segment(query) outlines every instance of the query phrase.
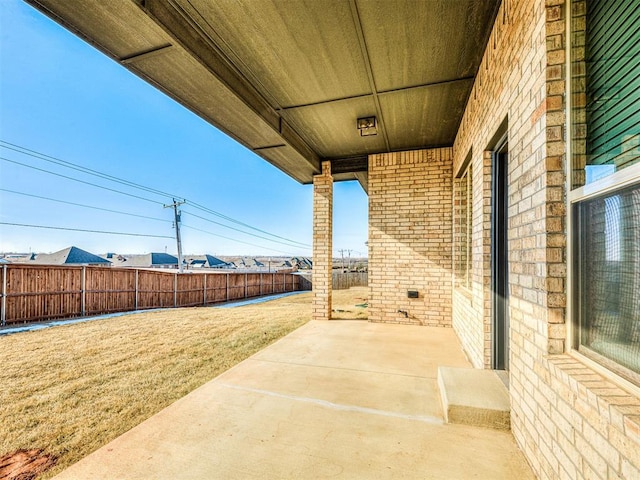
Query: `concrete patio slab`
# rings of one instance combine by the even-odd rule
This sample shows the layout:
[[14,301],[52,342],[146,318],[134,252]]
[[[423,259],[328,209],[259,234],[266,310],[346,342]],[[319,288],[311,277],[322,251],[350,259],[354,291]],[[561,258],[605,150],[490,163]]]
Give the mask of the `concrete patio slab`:
[[56,479],[218,479],[268,478],[315,479],[323,478],[530,479],[533,475],[509,432],[444,423],[436,382],[438,365],[469,366],[451,329],[366,323],[361,321],[333,321],[329,322],[311,322],[191,393],[58,475]]

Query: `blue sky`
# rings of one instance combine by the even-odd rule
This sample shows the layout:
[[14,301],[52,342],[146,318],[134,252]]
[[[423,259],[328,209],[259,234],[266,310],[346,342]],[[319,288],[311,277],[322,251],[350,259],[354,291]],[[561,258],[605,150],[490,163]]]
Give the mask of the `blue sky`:
[[[158,190],[179,196],[251,226],[303,244],[312,244],[312,186],[303,186],[59,26],[19,0],[0,0],[0,185],[0,222],[174,237],[172,210],[161,207],[172,198],[114,183],[7,148],[11,144]],[[170,238],[152,238],[0,225],[0,251],[52,252],[73,245],[94,252],[140,253],[158,251],[176,252],[175,241]],[[212,220],[268,238],[274,238],[185,205],[182,218],[183,252],[225,255],[311,255],[311,247],[278,243],[237,232],[206,220]],[[367,198],[357,181],[334,184],[334,254],[345,248],[366,255],[367,225]],[[135,198],[64,178],[62,175],[146,198]],[[75,206],[69,202],[138,215],[132,216]],[[58,174],[58,176],[14,163],[17,162]],[[33,195],[68,202],[64,203],[32,197]]]

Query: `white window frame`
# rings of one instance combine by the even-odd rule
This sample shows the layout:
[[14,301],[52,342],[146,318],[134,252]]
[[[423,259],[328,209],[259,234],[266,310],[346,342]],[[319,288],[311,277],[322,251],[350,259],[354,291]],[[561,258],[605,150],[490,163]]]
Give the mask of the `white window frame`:
[[[615,172],[601,179],[572,190],[572,161],[573,149],[571,133],[567,133],[565,137],[565,150],[566,154],[565,169],[565,184],[567,203],[566,241],[567,255],[567,265],[566,292],[567,304],[565,321],[567,326],[566,351],[590,368],[634,395],[640,396],[640,384],[635,384],[612,370],[579,352],[579,340],[577,335],[580,327],[574,323],[574,281],[576,273],[574,269],[574,254],[573,209],[575,204],[640,182],[640,163]],[[569,0],[569,8],[567,9],[565,31],[566,38],[565,45],[566,59],[565,63],[566,99],[565,106],[566,132],[572,132],[573,127],[572,110],[572,87],[571,83],[572,67],[571,51],[572,47],[571,36],[571,5],[573,0]]]

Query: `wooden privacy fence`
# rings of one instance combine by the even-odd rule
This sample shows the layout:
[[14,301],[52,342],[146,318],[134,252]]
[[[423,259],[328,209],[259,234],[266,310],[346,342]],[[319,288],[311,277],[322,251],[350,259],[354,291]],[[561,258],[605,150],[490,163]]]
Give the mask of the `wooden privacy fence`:
[[288,273],[179,273],[175,271],[159,271],[105,267],[79,266],[51,266],[10,264],[2,266],[1,283],[0,325],[58,319],[164,307],[179,307],[204,305],[259,296],[308,289],[299,276]]
[[368,272],[352,272],[346,273],[334,272],[332,275],[332,279],[333,289],[336,290],[347,289],[351,287],[358,286],[368,286]]

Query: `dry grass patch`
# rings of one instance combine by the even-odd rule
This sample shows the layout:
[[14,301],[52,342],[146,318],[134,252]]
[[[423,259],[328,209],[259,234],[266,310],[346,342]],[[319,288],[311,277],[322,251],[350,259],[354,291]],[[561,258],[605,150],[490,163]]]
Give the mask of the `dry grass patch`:
[[307,322],[311,316],[311,293],[305,293],[265,303],[230,309],[192,308],[142,313],[0,337],[0,446],[0,456],[19,450],[41,449],[58,460],[57,464],[41,478],[48,478],[125,432],[178,399],[269,344]]
[[351,287],[350,289],[342,290],[334,290],[332,293],[332,318],[345,320],[350,319],[366,320],[368,317],[367,308],[361,306],[367,303],[368,287]]

